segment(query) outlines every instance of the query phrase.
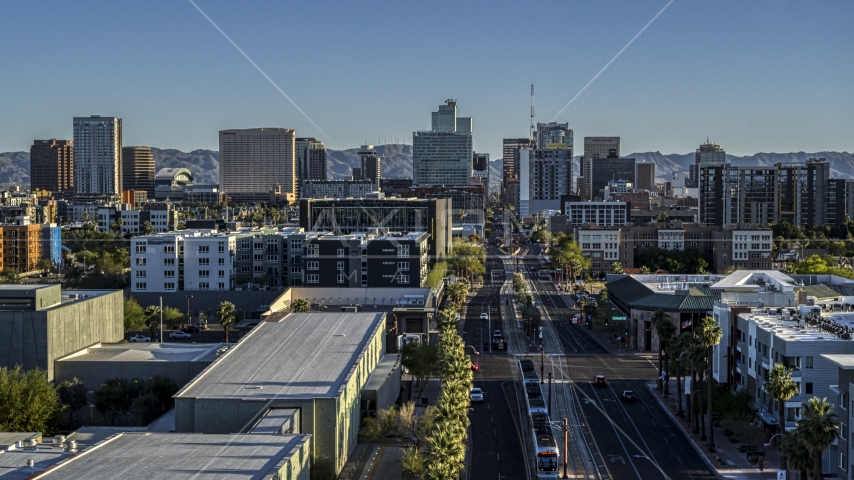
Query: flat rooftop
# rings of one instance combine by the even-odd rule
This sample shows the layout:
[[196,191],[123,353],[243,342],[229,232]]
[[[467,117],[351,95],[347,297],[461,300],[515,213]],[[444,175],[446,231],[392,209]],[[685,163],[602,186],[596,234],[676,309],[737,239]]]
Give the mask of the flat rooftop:
[[221,435],[154,433],[132,432],[118,434],[66,460],[34,478],[58,479],[75,478],[96,480],[122,478],[156,479],[215,479],[219,480],[242,479],[271,479],[281,466],[310,439],[310,435]]
[[[786,320],[779,314],[773,313],[762,313],[764,310],[754,310],[750,313],[743,313],[738,316],[754,320],[758,327],[768,332],[773,331],[775,336],[780,337],[787,341],[844,341],[851,342],[851,340],[845,340],[831,332],[822,330],[816,326],[808,325],[804,321]],[[830,320],[844,327],[854,328],[854,313],[837,313],[824,316],[821,318]]]
[[63,362],[88,362],[99,361],[122,362],[149,362],[206,361],[211,362],[217,358],[217,351],[225,346],[222,344],[201,344],[153,343],[120,343],[118,344],[102,344],[87,348],[59,360]]
[[[734,290],[733,289],[749,291],[760,291],[763,284],[769,284],[783,286],[794,286],[795,282],[791,277],[777,270],[736,270],[713,285],[712,288],[721,289]],[[757,280],[763,283],[756,283]]]
[[256,327],[235,346],[230,349],[176,394],[176,398],[260,399],[311,399],[319,397],[336,397],[374,336],[384,334],[380,329],[385,313],[297,313],[277,312]]

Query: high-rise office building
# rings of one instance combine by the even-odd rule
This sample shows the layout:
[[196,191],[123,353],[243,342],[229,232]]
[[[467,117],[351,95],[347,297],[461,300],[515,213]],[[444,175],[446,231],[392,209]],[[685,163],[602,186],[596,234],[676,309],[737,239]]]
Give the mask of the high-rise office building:
[[622,158],[617,156],[616,152],[612,149],[611,153],[608,157],[591,159],[590,166],[589,182],[592,199],[605,199],[605,189],[610,181],[618,181],[622,180],[635,185],[635,166],[636,162],[634,158]]
[[299,180],[327,180],[327,150],[322,142],[313,138],[296,138],[296,151],[297,175]]
[[515,207],[520,216],[528,216],[547,210],[561,210],[561,197],[572,193],[573,179],[572,169],[573,163],[572,149],[568,148],[523,149],[519,150],[519,170],[520,174],[519,183],[519,198],[518,203]]
[[592,185],[592,174],[593,162],[597,159],[613,156],[620,157],[620,137],[584,137],[584,154],[581,159],[580,172],[580,177],[578,183],[577,191],[582,200],[592,200],[597,194]]
[[489,158],[489,153],[478,153],[474,152],[472,160],[472,177],[480,178],[484,185],[488,187],[490,175]]
[[726,164],[726,154],[722,147],[706,140],[695,152],[695,160],[694,164],[689,166],[689,176],[686,180],[686,187],[691,188],[697,188],[699,185],[699,179],[700,169],[705,166],[718,166]]
[[620,137],[584,137],[584,157],[593,159],[598,158],[604,158],[610,156],[611,150],[615,150],[616,156],[620,157]]
[[89,117],[73,117],[74,162],[74,187],[76,195],[92,197],[120,196],[122,191],[122,120],[118,118],[93,115]]
[[224,130],[219,132],[219,144],[220,154],[219,173],[220,189],[225,191],[226,195],[237,201],[265,201],[270,198],[270,192],[279,188],[282,195],[295,195],[297,190],[296,181],[295,134],[294,130],[282,128],[258,128],[254,129],[244,129]]
[[634,185],[635,189],[642,190],[653,191],[655,187],[655,163],[636,163],[635,185]]
[[548,123],[538,123],[536,128],[537,130],[537,148],[543,149],[548,148],[568,148],[573,149],[574,138],[573,134],[573,130],[568,128],[568,123],[560,124],[553,121]]
[[134,146],[122,148],[122,176],[123,190],[146,191],[149,199],[155,199],[155,163],[150,147]]
[[507,138],[503,140],[503,149],[502,168],[503,172],[501,196],[503,202],[514,205],[519,205],[519,150],[525,148],[533,148],[536,142],[529,138]]
[[35,140],[30,151],[31,190],[46,190],[56,192],[73,193],[74,179],[73,141],[51,139],[49,140]]
[[373,145],[362,145],[358,152],[360,159],[361,171],[362,179],[366,180],[370,180],[374,187],[375,191],[379,191],[380,189],[382,177],[382,168],[381,157],[378,156]]
[[457,101],[448,99],[436,112],[432,112],[432,129],[428,131],[417,131],[413,133],[413,183],[417,185],[468,185],[472,170],[473,141],[472,136],[472,119],[468,117],[457,117]]

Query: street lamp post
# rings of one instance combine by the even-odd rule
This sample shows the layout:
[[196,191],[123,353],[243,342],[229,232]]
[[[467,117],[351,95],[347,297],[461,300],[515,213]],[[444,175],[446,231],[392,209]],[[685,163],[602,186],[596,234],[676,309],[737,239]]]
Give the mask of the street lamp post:
[[163,344],[163,313],[162,296],[159,297],[160,301],[160,311],[159,309],[160,317],[160,326],[159,339],[159,343]]
[[193,297],[193,295],[184,295],[187,299],[187,320],[189,325],[191,322],[190,305],[190,301]]

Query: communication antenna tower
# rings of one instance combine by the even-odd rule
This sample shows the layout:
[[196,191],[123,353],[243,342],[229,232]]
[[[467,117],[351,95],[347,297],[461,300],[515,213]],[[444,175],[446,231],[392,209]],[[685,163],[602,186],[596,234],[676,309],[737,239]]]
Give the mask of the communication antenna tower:
[[536,139],[536,133],[534,119],[535,119],[534,98],[534,86],[535,85],[531,84],[531,97],[530,120],[530,139],[533,143]]

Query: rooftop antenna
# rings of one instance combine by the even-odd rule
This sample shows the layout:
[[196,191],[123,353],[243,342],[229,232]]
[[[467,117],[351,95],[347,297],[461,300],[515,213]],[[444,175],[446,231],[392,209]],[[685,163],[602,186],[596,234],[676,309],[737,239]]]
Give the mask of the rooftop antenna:
[[535,120],[534,97],[534,86],[535,85],[531,84],[531,98],[530,121],[530,139],[532,143],[536,140],[534,118]]

